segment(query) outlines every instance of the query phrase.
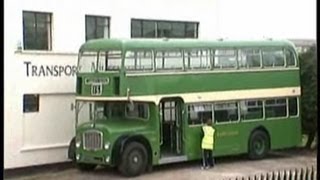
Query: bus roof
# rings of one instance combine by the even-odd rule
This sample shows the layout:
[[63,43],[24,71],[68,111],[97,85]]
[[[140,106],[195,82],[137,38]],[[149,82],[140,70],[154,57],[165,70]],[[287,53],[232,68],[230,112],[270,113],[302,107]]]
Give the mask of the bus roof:
[[94,39],[96,40],[91,40],[83,44],[80,48],[80,52],[85,51],[96,51],[113,50],[117,50],[128,51],[126,50],[153,49],[187,49],[208,48],[231,47],[263,47],[267,46],[278,47],[289,47],[294,48],[294,44],[287,40],[259,40],[243,41],[237,40],[239,41],[223,40],[210,40],[188,39]]

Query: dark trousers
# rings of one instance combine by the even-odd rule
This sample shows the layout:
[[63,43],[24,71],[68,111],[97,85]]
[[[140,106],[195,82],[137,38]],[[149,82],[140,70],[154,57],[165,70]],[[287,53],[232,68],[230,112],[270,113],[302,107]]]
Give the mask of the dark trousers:
[[203,155],[202,162],[203,163],[202,166],[205,167],[213,167],[214,165],[214,161],[213,154],[212,150],[205,149],[201,150],[203,151]]

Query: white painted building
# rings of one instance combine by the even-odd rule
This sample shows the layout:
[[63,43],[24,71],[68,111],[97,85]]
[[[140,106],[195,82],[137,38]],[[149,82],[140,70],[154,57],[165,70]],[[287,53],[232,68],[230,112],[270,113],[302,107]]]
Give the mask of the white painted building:
[[[273,26],[275,22],[283,22],[283,18],[263,23],[256,21],[253,17],[263,17],[265,21],[267,16],[259,13],[259,9],[265,9],[254,1],[250,0],[241,1],[257,7],[251,15],[246,7],[250,7],[231,0],[163,0],[159,1],[141,0],[107,0],[103,1],[97,0],[80,0],[76,1],[68,0],[61,1],[39,0],[4,0],[4,38],[4,73],[5,77],[4,84],[4,165],[5,169],[67,161],[67,147],[69,142],[74,135],[74,113],[71,109],[71,105],[74,101],[75,87],[75,78],[74,73],[76,66],[78,47],[88,39],[96,37],[128,38],[140,36],[145,37],[157,37],[168,36],[203,38],[215,39],[220,37],[239,38],[257,38],[261,37],[288,38],[315,38],[315,6],[307,17],[314,18],[314,22],[307,25],[306,32],[302,32],[300,28],[295,32],[293,28],[296,22],[291,20],[286,24],[275,29],[263,29],[269,25]],[[289,3],[303,4],[307,2],[303,0],[296,0]],[[290,9],[289,14],[294,17],[295,11]],[[277,12],[279,17],[281,7],[272,11]],[[309,4],[316,5],[314,0],[308,0]],[[305,6],[306,11],[310,10],[311,6]]]

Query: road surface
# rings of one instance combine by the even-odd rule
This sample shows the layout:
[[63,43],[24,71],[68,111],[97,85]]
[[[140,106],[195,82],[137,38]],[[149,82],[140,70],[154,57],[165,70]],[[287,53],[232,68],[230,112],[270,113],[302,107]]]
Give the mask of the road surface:
[[[268,157],[262,160],[249,161],[245,155],[228,157],[221,157],[216,159],[216,165],[214,168],[206,170],[201,170],[200,165],[200,161],[187,162],[165,165],[154,167],[152,172],[146,173],[134,178],[128,178],[130,179],[145,180],[143,179],[152,180],[168,180],[172,179],[177,180],[195,180],[193,179],[210,180],[225,180],[234,179],[238,177],[245,177],[277,170],[285,170],[290,169],[312,167],[316,168],[317,158],[316,151],[308,151],[300,149],[292,149],[290,150],[286,150],[271,152]],[[63,180],[94,180],[125,179],[129,179],[122,177],[116,170],[109,168],[98,168],[91,172],[81,172],[69,165],[70,166],[63,167],[63,165],[47,168],[36,167],[19,170],[14,170],[5,172],[5,179],[20,180],[52,180],[56,179]]]

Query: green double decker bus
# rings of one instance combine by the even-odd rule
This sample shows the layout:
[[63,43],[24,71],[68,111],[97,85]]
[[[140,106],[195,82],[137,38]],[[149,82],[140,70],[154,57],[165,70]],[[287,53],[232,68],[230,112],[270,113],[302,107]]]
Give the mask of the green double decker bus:
[[98,165],[117,167],[121,174],[128,176],[137,176],[155,165],[200,159],[202,155],[200,143],[202,138],[201,128],[204,118],[211,118],[216,131],[214,152],[215,156],[223,156],[247,153],[250,159],[261,159],[271,150],[295,147],[301,144],[301,124],[299,108],[300,100],[300,87],[299,64],[297,53],[292,42],[281,40],[241,41],[174,39],[99,39],[89,41],[83,44],[79,50],[77,79],[76,86],[76,136],[71,140],[68,155],[80,170],[92,170]]

